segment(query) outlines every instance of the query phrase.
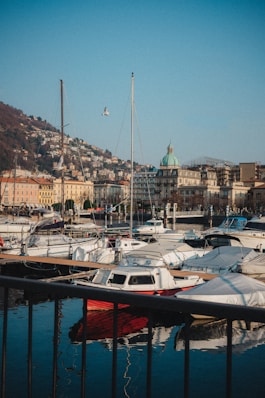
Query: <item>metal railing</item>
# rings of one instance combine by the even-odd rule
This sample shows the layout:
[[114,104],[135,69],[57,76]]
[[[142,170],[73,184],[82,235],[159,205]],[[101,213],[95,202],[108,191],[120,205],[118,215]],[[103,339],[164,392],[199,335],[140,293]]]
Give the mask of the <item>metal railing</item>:
[[[8,305],[9,289],[16,289],[26,291],[28,298],[28,338],[27,345],[28,349],[27,356],[27,397],[32,398],[32,373],[33,305],[31,297],[35,293],[47,295],[54,301],[53,344],[52,393],[52,397],[57,397],[57,389],[56,385],[57,375],[58,338],[59,300],[66,297],[83,299],[83,319],[86,320],[87,310],[87,299],[108,301],[114,303],[113,321],[112,368],[112,398],[117,398],[117,347],[118,343],[117,334],[119,312],[118,303],[124,303],[138,308],[147,309],[149,313],[147,352],[146,391],[146,398],[152,398],[152,317],[159,312],[164,311],[173,315],[182,313],[185,321],[185,337],[184,374],[183,384],[184,398],[188,398],[190,381],[189,375],[190,363],[190,314],[201,314],[227,320],[226,374],[226,398],[231,398],[232,382],[232,322],[236,320],[243,320],[247,323],[256,322],[265,324],[265,309],[232,305],[228,305],[177,299],[170,297],[152,296],[129,293],[92,288],[69,284],[55,283],[48,283],[44,281],[0,276],[0,287],[4,289],[3,304],[2,343],[1,374],[1,397],[6,398],[7,355]],[[86,371],[86,339],[87,325],[84,321],[82,345],[82,359],[80,393],[76,392],[77,396],[86,397],[85,379]]]

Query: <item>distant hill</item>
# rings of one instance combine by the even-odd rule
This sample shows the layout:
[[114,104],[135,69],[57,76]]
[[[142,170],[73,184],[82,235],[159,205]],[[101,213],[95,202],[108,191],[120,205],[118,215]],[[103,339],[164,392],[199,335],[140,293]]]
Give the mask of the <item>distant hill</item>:
[[39,166],[41,168],[41,163],[36,162],[36,154],[40,145],[40,140],[34,135],[29,134],[36,131],[39,132],[47,130],[56,132],[55,128],[39,117],[27,116],[22,111],[0,102],[0,131],[1,147],[0,168],[0,172],[14,168],[14,164],[15,154],[16,154],[17,163],[22,168],[33,171]]
[[[10,170],[14,169],[15,165],[32,173],[37,172],[46,172],[54,176],[58,176],[55,165],[59,162],[61,154],[61,132],[57,129],[39,117],[25,115],[22,111],[0,102],[0,134],[1,142],[0,173],[6,170]],[[89,179],[98,180],[113,180],[126,178],[130,172],[130,162],[119,159],[114,160],[110,151],[101,149],[95,146],[89,144],[82,139],[65,136],[64,143],[64,165],[69,178],[76,178],[80,177],[81,169],[84,176]],[[137,165],[137,171],[141,171],[146,170],[144,166]]]

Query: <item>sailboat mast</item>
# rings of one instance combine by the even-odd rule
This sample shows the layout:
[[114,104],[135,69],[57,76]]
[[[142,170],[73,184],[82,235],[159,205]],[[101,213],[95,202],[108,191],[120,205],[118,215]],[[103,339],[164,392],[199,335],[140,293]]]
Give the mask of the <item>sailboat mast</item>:
[[60,84],[61,102],[61,153],[62,165],[61,184],[61,194],[62,206],[61,211],[62,219],[64,216],[65,207],[64,194],[64,112],[63,93],[63,80],[60,80]]
[[134,73],[132,73],[131,84],[131,170],[130,191],[130,236],[132,236],[133,222],[133,198],[134,194],[133,190],[134,184],[134,158],[133,160],[134,153]]

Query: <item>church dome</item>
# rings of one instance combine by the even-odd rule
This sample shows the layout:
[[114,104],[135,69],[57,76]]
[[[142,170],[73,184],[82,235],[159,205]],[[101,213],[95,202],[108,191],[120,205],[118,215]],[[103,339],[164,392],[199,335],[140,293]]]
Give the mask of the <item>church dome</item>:
[[178,160],[174,155],[174,150],[172,145],[170,143],[167,148],[167,153],[163,158],[160,165],[163,166],[179,166],[179,164]]

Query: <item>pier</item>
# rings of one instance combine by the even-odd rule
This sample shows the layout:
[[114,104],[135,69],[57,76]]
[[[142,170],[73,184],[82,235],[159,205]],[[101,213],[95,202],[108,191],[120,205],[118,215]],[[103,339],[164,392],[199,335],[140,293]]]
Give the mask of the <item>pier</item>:
[[[43,264],[54,265],[68,268],[68,270],[75,267],[86,270],[91,270],[100,268],[109,269],[113,269],[117,266],[114,264],[101,264],[92,262],[71,260],[72,259],[65,259],[50,257],[24,256],[12,255],[8,254],[0,253],[0,266],[8,266],[8,264],[17,264],[17,268],[25,263],[36,263],[40,265]],[[205,280],[210,280],[217,276],[217,274],[209,274],[198,272],[180,271],[182,270],[171,269],[170,271],[173,276],[178,277],[183,277],[191,275],[197,275],[201,277]],[[52,278],[47,278],[53,281],[58,281],[62,280],[73,279],[73,274],[69,275],[59,276]],[[77,273],[75,277],[82,276],[81,274]]]

